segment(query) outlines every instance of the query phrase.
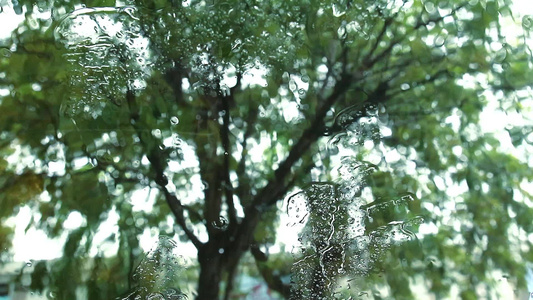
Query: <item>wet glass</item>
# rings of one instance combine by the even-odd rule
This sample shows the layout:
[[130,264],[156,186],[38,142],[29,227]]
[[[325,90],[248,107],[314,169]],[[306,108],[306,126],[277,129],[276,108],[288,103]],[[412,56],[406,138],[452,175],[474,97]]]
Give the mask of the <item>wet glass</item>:
[[522,1],[363,1],[193,1],[42,1],[0,1],[0,163],[0,299],[367,299],[428,299],[527,298],[533,290],[532,256],[533,158],[532,40],[533,16],[525,14],[529,5]]

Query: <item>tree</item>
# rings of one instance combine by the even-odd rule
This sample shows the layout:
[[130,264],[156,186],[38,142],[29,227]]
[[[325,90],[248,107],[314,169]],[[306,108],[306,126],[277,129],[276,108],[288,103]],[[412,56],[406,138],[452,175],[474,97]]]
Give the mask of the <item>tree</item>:
[[[517,279],[518,288],[525,286],[525,261],[531,261],[531,197],[526,183],[531,180],[531,161],[518,156],[531,150],[531,127],[521,123],[506,127],[516,151],[511,155],[493,134],[483,132],[479,117],[487,107],[527,120],[532,72],[530,50],[526,43],[531,25],[531,17],[522,18],[523,34],[515,38],[504,34],[503,20],[512,20],[511,1],[186,1],[126,1],[124,6],[114,1],[98,0],[86,2],[12,1],[14,12],[26,14],[23,23],[4,41],[0,63],[1,107],[0,217],[2,224],[22,206],[29,206],[35,213],[31,226],[44,230],[51,238],[69,232],[61,260],[34,273],[33,289],[53,288],[60,299],[73,299],[76,284],[89,284],[93,298],[110,299],[131,290],[141,233],[147,228],[194,244],[198,253],[197,299],[230,298],[238,266],[248,252],[257,260],[258,270],[270,287],[288,297],[290,289],[264,251],[274,243],[284,198],[301,189],[300,207],[309,213],[294,218],[302,222],[302,250],[312,256],[307,268],[293,267],[293,297],[336,297],[358,292],[345,281],[358,277],[358,290],[387,288],[397,298],[412,298],[412,282],[421,278],[432,294],[445,297],[456,284],[462,298],[473,299],[485,290],[493,291],[496,270]],[[106,260],[100,252],[90,267],[92,275],[88,282],[79,267],[95,246],[93,237],[110,214],[118,214],[118,231],[108,239],[119,246],[115,257]],[[148,188],[155,200],[150,211],[134,211],[131,199],[136,191]],[[64,221],[75,210],[86,221],[76,230],[64,230]],[[421,223],[438,231],[416,238],[411,232]],[[3,224],[0,245],[8,245],[12,232]],[[397,245],[397,234],[411,242]],[[310,288],[300,284],[298,280],[314,283]],[[360,216],[355,226],[349,219]]]

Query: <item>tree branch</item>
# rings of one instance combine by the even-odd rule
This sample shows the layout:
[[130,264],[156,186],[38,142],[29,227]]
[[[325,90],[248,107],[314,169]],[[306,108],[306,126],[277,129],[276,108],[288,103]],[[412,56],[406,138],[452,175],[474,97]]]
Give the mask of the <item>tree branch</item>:
[[[246,127],[241,144],[242,150],[241,158],[238,164],[236,171],[237,176],[239,181],[239,185],[236,190],[236,192],[240,200],[242,205],[249,204],[247,197],[249,193],[250,189],[249,178],[246,172],[246,160],[248,152],[247,146],[247,142],[248,138],[252,135],[254,127],[252,126],[256,123],[258,115],[258,111],[257,106],[249,109],[248,117],[246,121]],[[253,103],[250,100],[249,103]]]
[[460,4],[456,7],[452,9],[452,10],[449,14],[443,15],[438,17],[430,18],[425,22],[424,22],[420,19],[422,19],[421,14],[414,28],[416,30],[421,27],[424,26],[424,27],[430,24],[431,23],[437,23],[441,21],[445,18],[453,15],[460,9],[468,5],[468,1]]
[[365,62],[364,63],[367,69],[371,68],[373,65],[382,59],[392,51],[393,47],[406,37],[407,36],[403,36],[390,42],[390,44],[379,54],[373,58],[370,58]]
[[233,187],[230,178],[230,170],[229,161],[232,154],[230,145],[229,134],[230,112],[230,108],[229,103],[231,99],[229,98],[233,98],[233,93],[228,96],[223,96],[222,99],[223,123],[220,131],[222,144],[224,153],[223,158],[223,177],[224,183],[223,187],[225,194],[226,202],[228,206],[228,214],[229,218],[230,226],[234,226],[237,222],[236,209],[233,198]]
[[[429,77],[419,81],[411,82],[411,84],[415,83],[417,87],[418,86],[426,84],[431,83],[442,77],[449,75],[449,73],[447,69],[441,69],[436,72],[432,75],[429,76]],[[392,93],[388,95],[391,99],[392,98],[401,93],[406,92],[411,90],[409,89],[405,90],[397,89],[392,92]],[[390,78],[385,82],[388,82],[392,80],[395,76]],[[399,74],[401,73],[396,73]]]
[[133,126],[143,146],[147,152],[147,157],[155,173],[155,181],[164,195],[166,201],[175,217],[176,221],[180,226],[186,235],[198,250],[203,244],[187,226],[184,214],[184,209],[179,199],[175,195],[170,193],[166,187],[168,180],[164,174],[165,167],[163,164],[163,159],[158,151],[158,147],[154,147],[152,144],[145,140],[144,135],[142,133],[142,129],[139,125],[140,116],[133,91],[128,90],[126,96],[128,105],[130,112],[130,117]]
[[333,73],[333,68],[329,62],[329,60],[325,63],[328,65],[326,65],[328,70],[327,71],[321,87],[320,88],[317,93],[318,96],[322,96],[323,95],[326,88],[329,80]]
[[[199,109],[197,123],[197,131],[194,137],[194,141],[196,145],[195,150],[200,166],[200,175],[202,180],[206,185],[204,188],[204,218],[206,222],[207,229],[209,236],[213,236],[214,231],[219,231],[218,224],[220,220],[222,183],[220,179],[222,177],[221,172],[222,172],[220,158],[217,154],[217,148],[219,145],[219,133],[214,131],[219,129],[218,120],[214,120],[218,114],[218,109],[212,104],[216,102],[218,98],[204,95],[205,99],[204,107]],[[210,135],[204,135],[208,132],[216,135],[212,139]]]
[[280,192],[284,191],[285,180],[292,167],[321,135],[325,116],[334,104],[345,92],[350,87],[352,77],[348,74],[343,74],[340,81],[336,84],[332,94],[321,103],[318,108],[313,122],[309,128],[305,131],[290,151],[288,157],[282,162],[274,173],[274,177],[258,194],[255,198],[252,204],[254,210],[281,197]]
[[352,75],[344,73],[341,77],[330,96],[322,101],[317,110],[314,120],[311,125],[302,135],[290,151],[288,156],[279,166],[275,171],[273,177],[264,188],[260,190],[254,198],[251,204],[245,208],[245,217],[234,234],[235,239],[232,243],[232,255],[237,258],[249,247],[256,227],[259,221],[261,213],[269,206],[273,205],[287,192],[290,185],[294,183],[294,179],[287,181],[292,167],[311,147],[318,139],[322,135],[322,131],[324,124],[324,119],[330,109],[344,94],[348,90],[352,83]]
[[187,105],[187,107],[190,107],[189,103],[184,101],[184,98],[182,86],[182,81],[185,76],[187,71],[183,68],[179,62],[174,62],[175,66],[167,70],[165,74],[165,80],[170,86],[173,91],[175,103],[179,106],[183,105]]
[[258,270],[270,289],[271,289],[281,294],[284,298],[289,299],[290,297],[290,285],[283,282],[279,273],[274,272],[274,270],[268,266],[266,262],[268,259],[267,255],[260,250],[257,244],[253,244],[251,247],[251,253],[253,256]]
[[388,28],[392,23],[394,19],[393,17],[388,17],[390,18],[385,19],[383,26],[370,50],[369,51],[364,60],[365,61],[370,61],[371,58],[377,48]]
[[238,264],[232,264],[229,268],[227,276],[228,276],[227,281],[224,298],[224,300],[229,300],[231,296],[232,290],[233,292],[235,277],[235,273],[238,267]]
[[[405,1],[404,1],[401,6],[398,10],[397,12],[385,19],[383,26],[377,37],[375,42],[363,61],[364,64],[368,64],[368,62],[371,62],[370,66],[374,64],[375,60],[373,63],[371,58],[377,49],[385,34],[387,30],[393,22],[407,2]],[[397,42],[392,41],[390,46],[389,52]]]

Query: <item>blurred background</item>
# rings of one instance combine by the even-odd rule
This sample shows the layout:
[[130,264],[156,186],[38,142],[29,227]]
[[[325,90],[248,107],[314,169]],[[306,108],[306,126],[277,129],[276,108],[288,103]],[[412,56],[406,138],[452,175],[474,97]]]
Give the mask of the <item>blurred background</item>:
[[533,99],[532,95],[533,71],[533,6],[529,1],[489,0],[453,1],[423,0],[173,1],[114,1],[0,0],[0,299],[516,299],[527,299],[533,291],[533,181]]

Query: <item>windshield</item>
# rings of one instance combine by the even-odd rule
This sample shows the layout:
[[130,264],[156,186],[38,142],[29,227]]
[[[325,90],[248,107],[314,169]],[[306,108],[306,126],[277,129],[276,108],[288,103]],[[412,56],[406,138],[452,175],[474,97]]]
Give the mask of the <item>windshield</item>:
[[259,299],[478,299],[527,298],[533,290],[532,264],[533,151],[533,56],[531,4],[527,1],[491,0],[468,1],[398,0],[205,1],[143,0],[42,1],[0,0],[0,299]]

